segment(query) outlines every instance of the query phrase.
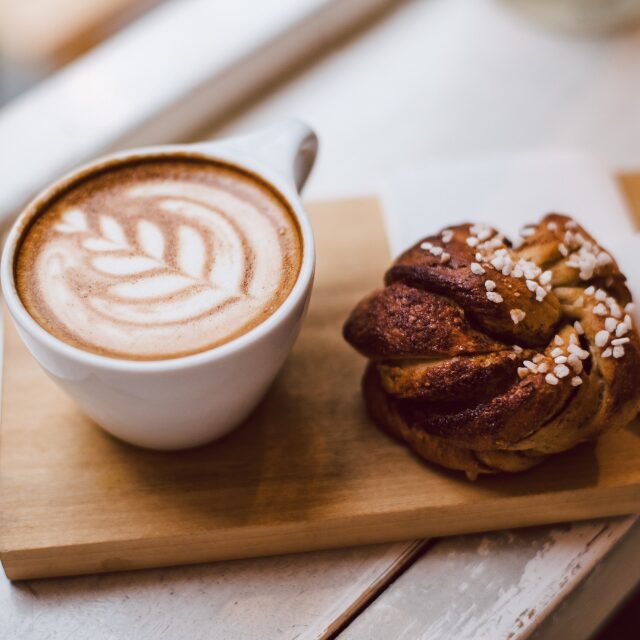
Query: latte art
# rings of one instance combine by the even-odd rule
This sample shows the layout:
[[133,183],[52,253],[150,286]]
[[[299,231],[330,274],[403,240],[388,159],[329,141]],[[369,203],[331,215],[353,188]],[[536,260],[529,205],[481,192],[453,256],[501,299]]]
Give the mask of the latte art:
[[92,351],[120,357],[150,359],[173,357],[205,350],[241,335],[270,315],[282,303],[295,283],[302,253],[297,228],[287,208],[266,186],[233,170],[197,162],[158,160],[112,169],[69,190],[42,213],[25,236],[16,260],[17,289],[27,309],[40,324],[63,340]]

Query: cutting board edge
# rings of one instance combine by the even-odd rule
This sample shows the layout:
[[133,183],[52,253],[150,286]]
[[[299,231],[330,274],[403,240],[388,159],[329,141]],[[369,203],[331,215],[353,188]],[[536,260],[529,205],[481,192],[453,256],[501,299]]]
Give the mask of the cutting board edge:
[[[404,541],[416,539],[476,533],[509,528],[519,528],[640,513],[640,483],[623,486],[588,488],[527,496],[505,497],[499,495],[478,503],[472,516],[462,520],[456,517],[457,505],[372,514],[363,514],[347,518],[326,519],[315,523],[299,522],[257,526],[241,531],[218,531],[100,542],[21,548],[0,548],[0,561],[10,581],[153,568],[297,553]],[[522,500],[522,510],[517,527],[513,525],[513,511]],[[318,535],[318,525],[322,528],[324,538]],[[398,540],[397,530],[402,530],[403,534]]]

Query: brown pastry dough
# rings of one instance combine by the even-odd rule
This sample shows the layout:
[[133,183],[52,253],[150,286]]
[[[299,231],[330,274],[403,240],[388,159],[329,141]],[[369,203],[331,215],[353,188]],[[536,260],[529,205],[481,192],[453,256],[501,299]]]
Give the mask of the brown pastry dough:
[[385,287],[364,298],[356,307],[344,326],[345,339],[370,360],[363,379],[363,393],[370,417],[426,459],[446,467],[465,471],[471,479],[482,473],[526,470],[552,455],[629,423],[640,410],[640,340],[633,326],[631,296],[615,260],[585,230],[569,217],[551,213],[536,225],[525,228],[518,248],[494,229],[480,225],[461,224],[424,239],[401,255],[385,275]]

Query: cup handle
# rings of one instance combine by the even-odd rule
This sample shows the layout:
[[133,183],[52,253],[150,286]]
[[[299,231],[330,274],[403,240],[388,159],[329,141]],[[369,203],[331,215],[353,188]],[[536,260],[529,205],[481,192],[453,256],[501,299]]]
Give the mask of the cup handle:
[[318,140],[316,134],[307,124],[295,119],[284,119],[257,131],[244,135],[223,140],[198,145],[213,152],[217,150],[227,150],[239,153],[260,162],[294,183],[298,191],[301,191],[310,173],[316,158],[318,147]]

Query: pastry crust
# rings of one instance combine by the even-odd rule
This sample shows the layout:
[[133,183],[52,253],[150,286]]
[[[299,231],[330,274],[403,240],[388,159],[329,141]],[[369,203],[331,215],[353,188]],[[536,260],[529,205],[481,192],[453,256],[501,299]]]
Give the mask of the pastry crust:
[[627,424],[640,411],[640,340],[631,318],[631,297],[616,262],[589,234],[569,217],[552,213],[525,231],[525,237],[518,249],[494,229],[465,223],[424,239],[401,255],[385,274],[385,287],[368,296],[358,304],[343,327],[346,340],[370,360],[363,379],[363,396],[372,420],[405,442],[423,458],[474,477],[478,474],[526,470],[550,456]]

